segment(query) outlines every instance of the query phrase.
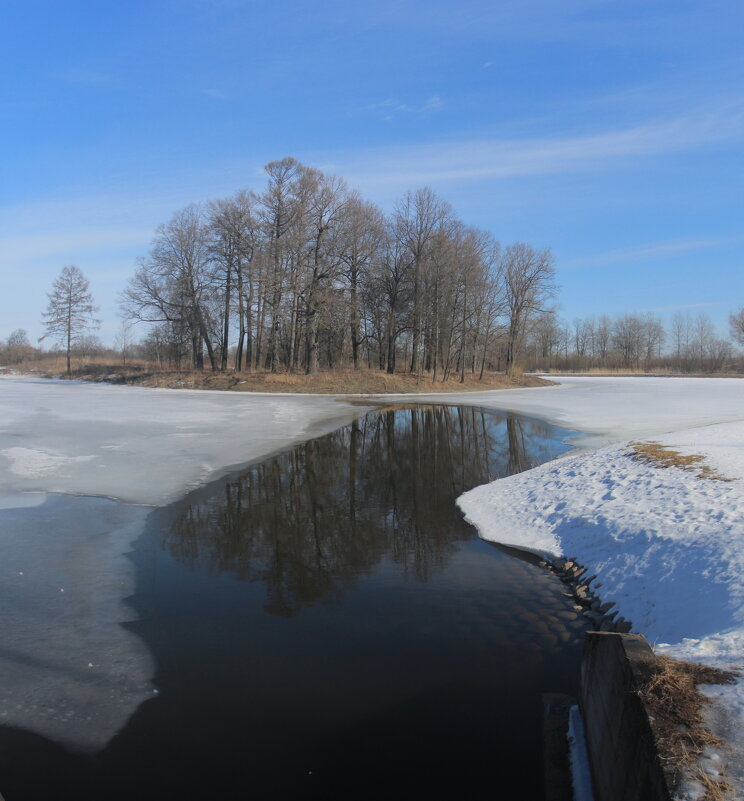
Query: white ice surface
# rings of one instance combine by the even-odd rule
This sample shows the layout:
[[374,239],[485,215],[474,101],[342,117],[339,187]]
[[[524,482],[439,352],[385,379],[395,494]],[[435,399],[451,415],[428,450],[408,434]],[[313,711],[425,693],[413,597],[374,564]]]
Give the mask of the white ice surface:
[[[744,664],[744,380],[665,378],[566,378],[562,387],[512,392],[493,399],[480,398],[482,405],[531,413],[589,434],[577,440],[585,445],[616,442],[593,451],[581,451],[529,471],[469,491],[457,502],[485,539],[554,554],[575,555],[599,579],[603,601],[616,601],[621,615],[633,622],[634,630],[645,635],[660,653],[726,667]],[[726,737],[725,758],[740,795],[744,798],[744,679],[734,685],[710,687],[707,693],[716,700],[708,714],[715,730]],[[627,439],[654,440],[684,453],[697,454],[731,482],[706,480],[679,468],[660,469],[632,459]]]
[[290,396],[141,388],[7,376],[0,376],[0,497],[21,492],[57,492],[110,497],[134,504],[163,505],[235,465],[243,464],[351,421],[361,410],[326,396]]
[[595,447],[636,437],[645,437],[678,430],[744,419],[744,381],[736,378],[612,377],[591,378],[581,377],[558,377],[547,375],[548,380],[561,382],[558,386],[541,387],[503,391],[387,396],[409,400],[456,403],[517,412],[545,419],[554,424],[582,432],[583,436],[573,443]]
[[0,604],[3,610],[0,646],[0,723],[21,727],[79,749],[96,749],[117,732],[140,703],[154,695],[152,660],[139,639],[120,624],[132,618],[132,612],[122,601],[133,589],[133,566],[125,555],[133,539],[140,533],[149,509],[120,504],[107,499],[72,496],[31,496],[44,498],[44,502],[33,507],[0,509]]
[[328,397],[275,396],[179,390],[148,389],[0,376],[0,603],[4,611],[0,633],[0,723],[21,727],[74,748],[92,750],[102,747],[121,728],[140,703],[154,695],[152,659],[140,639],[122,625],[133,613],[123,600],[134,591],[134,572],[126,554],[143,528],[151,507],[176,500],[198,485],[227,472],[227,468],[246,463],[349,422],[364,410]]

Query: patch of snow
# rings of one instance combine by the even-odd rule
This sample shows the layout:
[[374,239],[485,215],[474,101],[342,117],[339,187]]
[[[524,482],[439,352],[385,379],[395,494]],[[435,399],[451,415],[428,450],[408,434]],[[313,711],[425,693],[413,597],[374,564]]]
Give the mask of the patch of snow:
[[[510,402],[510,409],[540,413],[535,407],[542,404],[544,416],[563,425],[584,430],[597,426],[584,443],[601,442],[600,421],[606,420],[605,439],[649,438],[684,454],[697,454],[731,482],[700,479],[695,471],[657,467],[634,459],[627,442],[572,454],[529,471],[473,489],[457,500],[463,511],[485,539],[551,554],[576,556],[601,583],[601,599],[616,602],[620,615],[633,622],[633,630],[648,637],[657,652],[725,668],[744,665],[744,386],[744,381],[733,379],[572,379],[567,379],[563,392],[547,389],[537,390],[541,401]],[[705,689],[714,702],[708,712],[713,731],[726,739],[725,762],[740,797],[744,797],[744,677],[734,684]],[[594,388],[594,407],[589,409],[587,392]],[[502,407],[507,401],[502,398],[485,405]],[[585,413],[587,426],[578,419]]]
[[67,456],[57,453],[52,453],[43,449],[32,449],[21,447],[13,447],[0,450],[0,454],[10,461],[9,470],[16,475],[26,478],[37,478],[58,473],[61,469],[72,465],[91,460],[97,458],[93,456]]

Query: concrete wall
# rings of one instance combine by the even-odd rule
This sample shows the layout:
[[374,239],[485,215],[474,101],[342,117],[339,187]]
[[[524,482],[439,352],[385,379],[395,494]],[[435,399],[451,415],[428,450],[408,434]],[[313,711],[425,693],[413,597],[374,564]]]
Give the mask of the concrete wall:
[[635,691],[653,663],[654,655],[646,640],[642,636],[602,632],[588,632],[582,668],[581,705],[594,784],[595,801],[670,801],[671,797],[659,759],[646,708]]

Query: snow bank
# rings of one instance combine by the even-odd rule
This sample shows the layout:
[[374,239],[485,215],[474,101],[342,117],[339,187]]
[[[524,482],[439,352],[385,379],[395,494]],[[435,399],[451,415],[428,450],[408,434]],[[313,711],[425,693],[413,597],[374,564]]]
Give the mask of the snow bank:
[[[616,601],[621,615],[633,622],[635,631],[646,635],[657,651],[726,668],[744,663],[744,388],[744,381],[720,379],[570,379],[562,392],[540,390],[540,399],[528,402],[532,413],[542,404],[543,415],[568,427],[592,430],[591,442],[621,437],[651,439],[685,454],[700,454],[711,467],[732,482],[698,478],[697,472],[674,467],[661,468],[636,460],[627,443],[614,444],[591,452],[580,452],[465,493],[458,502],[466,516],[486,539],[558,555],[574,555],[598,577],[603,601]],[[717,701],[709,712],[713,728],[728,740],[727,766],[744,796],[744,679],[735,685],[709,688],[706,692]],[[524,411],[527,404],[512,401],[510,394],[506,400],[513,409]],[[589,425],[580,424],[584,413]],[[608,421],[603,435],[599,426]]]

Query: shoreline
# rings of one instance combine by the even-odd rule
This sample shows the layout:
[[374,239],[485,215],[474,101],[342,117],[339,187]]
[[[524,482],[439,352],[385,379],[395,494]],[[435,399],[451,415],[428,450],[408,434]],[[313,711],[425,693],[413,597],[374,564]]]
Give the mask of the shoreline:
[[[468,512],[481,537],[532,551],[573,553],[603,584],[602,601],[616,601],[622,614],[654,642],[657,652],[727,666],[742,662],[744,647],[744,461],[744,383],[736,379],[670,378],[562,378],[560,385],[496,391],[342,396],[253,393],[242,398],[239,393],[197,390],[175,393],[135,387],[124,393],[107,384],[27,379],[4,374],[0,386],[0,412],[5,414],[8,434],[0,433],[0,454],[10,461],[0,472],[0,494],[42,492],[120,497],[119,489],[130,481],[128,502],[158,505],[224,473],[347,422],[380,403],[448,403],[522,414],[580,433],[570,453],[550,463],[472,490],[467,495],[482,494],[478,521]],[[662,469],[634,461],[622,452],[630,441],[651,438],[686,453],[702,453],[719,474],[739,480],[728,483],[705,481],[676,468]],[[740,682],[718,692],[717,707],[728,706],[728,744],[744,741],[744,688]],[[640,598],[654,602],[639,615],[629,605]],[[659,620],[675,623],[671,630],[653,632]],[[48,389],[41,401],[32,386],[41,383]],[[158,467],[154,478],[141,469],[144,463]],[[744,782],[744,751],[736,777]],[[718,622],[714,628],[700,616],[704,611]],[[699,543],[695,561],[690,561],[690,546]],[[669,592],[674,578],[685,592]],[[21,441],[9,433],[15,429],[25,433]],[[686,497],[692,505],[679,507]]]

